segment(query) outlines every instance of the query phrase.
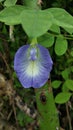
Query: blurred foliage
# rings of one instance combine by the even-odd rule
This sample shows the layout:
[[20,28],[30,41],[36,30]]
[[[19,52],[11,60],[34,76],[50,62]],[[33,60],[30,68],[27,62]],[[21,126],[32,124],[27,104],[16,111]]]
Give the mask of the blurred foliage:
[[[68,119],[66,124],[67,114],[65,116],[66,110],[65,102],[66,103],[71,103],[69,104],[68,104],[70,115],[72,126],[73,127],[73,80],[73,37],[72,28],[67,28],[66,24],[72,23],[73,23],[73,21],[66,16],[66,13],[64,16],[64,24],[61,22],[62,18],[54,15],[54,10],[49,9],[47,9],[52,7],[56,8],[56,7],[65,9],[68,12],[72,15],[73,15],[73,9],[72,4],[73,6],[73,1],[71,0],[43,0],[42,7],[43,10],[46,9],[50,10],[50,12],[52,11],[54,16],[57,20],[58,21],[56,25],[55,24],[56,22],[51,26],[52,21],[49,22],[50,27],[49,31],[46,24],[46,32],[48,30],[48,31],[46,34],[43,27],[41,31],[38,35],[37,29],[41,26],[37,24],[37,27],[33,27],[35,31],[33,32],[34,36],[41,36],[39,37],[38,38],[38,42],[42,45],[48,48],[50,52],[54,63],[52,72],[51,73],[51,78],[53,90],[54,97],[57,104],[57,107],[61,115],[59,113],[60,119],[60,124],[65,130],[69,130],[70,126],[70,122],[68,122]],[[28,43],[30,39],[28,37],[26,34],[26,31],[28,35],[32,35],[31,31],[29,31],[33,29],[32,28],[31,26],[34,21],[34,19],[40,24],[40,21],[42,21],[42,25],[44,25],[44,23],[41,18],[39,21],[39,23],[37,18],[35,19],[35,13],[33,17],[32,15],[33,14],[32,10],[30,14],[31,16],[31,21],[29,18],[29,13],[28,15],[28,19],[25,24],[26,24],[26,28],[25,29],[23,17],[21,15],[22,21],[22,26],[18,23],[20,23],[19,19],[16,19],[16,21],[11,21],[11,13],[9,18],[8,20],[8,16],[5,22],[10,22],[14,23],[15,22],[20,25],[14,25],[13,34],[14,40],[13,42],[11,38],[10,40],[10,26],[9,26],[2,22],[0,22],[0,73],[1,73],[6,76],[6,80],[8,80],[12,79],[14,85],[13,86],[14,88],[21,97],[22,97],[23,101],[27,103],[29,107],[30,107],[34,106],[35,110],[37,108],[36,105],[35,93],[33,89],[29,89],[23,90],[23,89],[17,78],[17,77],[13,69],[13,64],[14,56],[18,48],[23,45]],[[19,126],[24,127],[26,126],[33,121],[30,117],[26,116],[21,110],[16,107],[16,117],[18,121]],[[15,4],[15,3],[21,5],[25,5],[25,0],[14,0],[14,3],[10,3],[10,1],[8,0],[0,0],[0,10],[2,10],[8,6],[11,6]],[[11,108],[11,107],[8,103],[8,97],[3,95],[1,98],[2,101],[0,102],[4,102],[2,113],[7,117],[7,114]],[[13,15],[13,17],[19,15],[19,13],[20,11],[18,6],[17,10],[19,10],[19,12]],[[11,123],[12,119],[15,120],[12,113],[10,120]],[[28,32],[28,29],[27,25],[28,23],[31,28]],[[22,15],[26,15],[24,11]],[[43,16],[41,15],[43,14],[39,15],[39,18]],[[46,14],[47,13],[44,13],[44,18]],[[21,8],[21,12],[23,9],[24,8]],[[9,11],[9,9],[7,13],[7,16]],[[7,112],[7,113],[5,112],[6,110]],[[49,18],[50,19],[51,15]],[[66,21],[67,18],[67,23]],[[61,27],[60,25],[61,23]],[[23,29],[24,27],[24,31]]]

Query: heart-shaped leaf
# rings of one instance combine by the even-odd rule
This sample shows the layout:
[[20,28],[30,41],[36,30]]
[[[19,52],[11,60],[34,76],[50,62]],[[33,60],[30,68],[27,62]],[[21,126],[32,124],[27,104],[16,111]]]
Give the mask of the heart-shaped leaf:
[[62,27],[67,31],[70,33],[71,32],[72,34],[73,30],[73,18],[68,12],[61,8],[49,8],[48,11],[51,12],[52,16],[53,14],[53,24],[55,24]]
[[14,6],[8,7],[1,11],[0,14],[0,21],[3,22],[4,22],[8,25],[13,25],[20,24],[21,20],[20,19],[20,14],[24,9],[25,11],[25,7],[23,6],[18,5]]
[[24,10],[21,14],[21,23],[25,31],[29,37],[38,37],[44,34],[44,32],[45,34],[47,30],[51,27],[52,23],[52,18],[51,13],[50,13],[45,10],[25,10],[27,11]]

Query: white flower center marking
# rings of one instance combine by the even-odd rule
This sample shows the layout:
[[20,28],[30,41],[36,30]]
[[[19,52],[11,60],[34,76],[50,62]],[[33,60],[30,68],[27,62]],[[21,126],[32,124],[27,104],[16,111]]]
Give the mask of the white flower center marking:
[[35,77],[35,76],[39,75],[39,67],[37,61],[30,61],[29,65],[28,65],[26,70],[26,74],[31,77]]

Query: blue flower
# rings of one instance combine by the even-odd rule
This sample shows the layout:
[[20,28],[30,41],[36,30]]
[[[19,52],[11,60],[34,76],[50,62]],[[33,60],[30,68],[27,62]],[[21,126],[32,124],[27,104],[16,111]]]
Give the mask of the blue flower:
[[32,87],[35,88],[39,88],[43,86],[47,81],[50,75],[50,70],[51,72],[53,63],[48,50],[42,46],[37,44],[33,46],[31,45],[25,45],[18,49],[18,50],[15,55],[14,62],[14,69],[16,72],[19,80],[24,88],[28,88]]

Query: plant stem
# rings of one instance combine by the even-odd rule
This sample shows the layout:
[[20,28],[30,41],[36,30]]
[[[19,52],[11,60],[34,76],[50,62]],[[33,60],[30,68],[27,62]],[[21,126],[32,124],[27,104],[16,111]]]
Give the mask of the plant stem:
[[15,41],[13,32],[14,30],[14,26],[9,26],[9,36],[11,41],[14,42]]

